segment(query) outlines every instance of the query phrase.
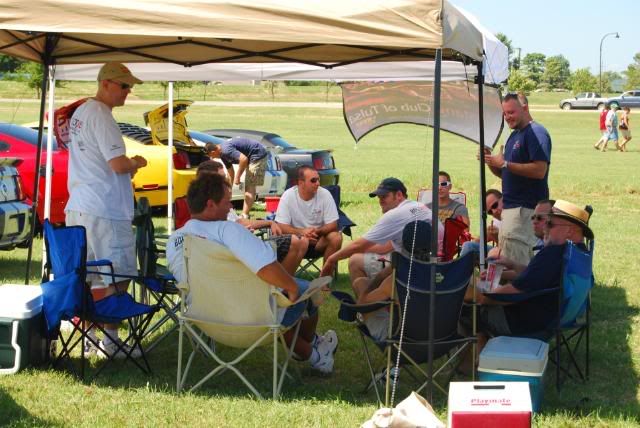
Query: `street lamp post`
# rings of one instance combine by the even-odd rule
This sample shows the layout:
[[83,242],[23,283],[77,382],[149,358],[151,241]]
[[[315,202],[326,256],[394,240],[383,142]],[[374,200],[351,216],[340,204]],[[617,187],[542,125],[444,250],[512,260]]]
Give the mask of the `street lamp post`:
[[613,35],[615,35],[615,38],[620,38],[620,36],[618,32],[611,32],[606,34],[601,38],[600,45],[600,49],[599,54],[600,52],[599,63],[599,85],[600,93],[602,94],[603,87],[602,86],[602,51],[603,43],[606,37]]

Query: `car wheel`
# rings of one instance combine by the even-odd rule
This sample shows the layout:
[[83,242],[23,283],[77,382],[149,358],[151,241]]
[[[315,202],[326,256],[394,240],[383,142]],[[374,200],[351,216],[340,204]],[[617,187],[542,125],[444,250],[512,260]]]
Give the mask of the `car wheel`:
[[569,103],[565,103],[562,105],[562,109],[565,110],[570,110],[572,109],[572,105]]
[[604,103],[601,103],[597,104],[597,109],[598,111],[602,111],[605,107],[605,104]]

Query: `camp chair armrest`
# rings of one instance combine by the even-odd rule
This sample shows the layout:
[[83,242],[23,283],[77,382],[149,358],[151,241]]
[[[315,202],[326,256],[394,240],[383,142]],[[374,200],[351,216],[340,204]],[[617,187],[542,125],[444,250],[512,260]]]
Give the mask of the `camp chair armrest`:
[[338,314],[338,318],[347,322],[352,322],[356,320],[358,313],[365,314],[373,312],[383,308],[389,307],[393,304],[393,300],[387,300],[360,304],[356,303],[352,296],[345,292],[337,291],[332,291],[331,294],[334,298],[340,301],[340,306]]
[[112,266],[112,262],[110,260],[106,259],[99,259],[101,260],[97,260],[87,261],[86,266],[90,267],[105,266]]
[[561,291],[561,287],[553,287],[555,288],[550,288],[527,293],[506,294],[502,293],[482,293],[487,297],[493,300],[501,302],[511,303],[515,303],[525,301],[532,298],[557,292]]

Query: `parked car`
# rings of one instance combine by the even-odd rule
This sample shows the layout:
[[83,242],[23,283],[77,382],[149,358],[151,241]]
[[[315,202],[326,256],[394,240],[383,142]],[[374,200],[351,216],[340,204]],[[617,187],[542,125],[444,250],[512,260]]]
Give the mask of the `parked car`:
[[238,129],[210,129],[202,132],[207,134],[222,138],[242,137],[251,139],[259,142],[269,149],[276,150],[284,171],[288,174],[288,187],[295,185],[297,170],[301,165],[307,165],[311,166],[317,170],[320,176],[320,183],[324,186],[338,184],[339,180],[339,170],[335,168],[335,162],[330,150],[314,149],[301,149],[294,146],[277,134],[261,131]]
[[[23,191],[28,201],[32,205],[35,176],[35,164],[38,132],[30,127],[14,124],[0,123],[0,156],[9,156],[23,160],[16,165],[23,183]],[[50,221],[54,223],[64,223],[64,208],[68,199],[67,183],[68,151],[64,149],[59,148],[54,137],[53,144],[51,202]],[[43,149],[41,159],[41,173],[37,212],[38,219],[42,222],[44,218],[44,207],[45,169],[47,152]],[[46,147],[46,132],[43,136],[43,147]]]
[[610,98],[607,101],[608,104],[612,106],[616,105],[620,108],[625,107],[640,107],[640,90],[631,90],[625,92],[619,96]]
[[32,210],[23,191],[23,185],[17,167],[22,161],[18,159],[5,157],[0,157],[0,250],[9,250],[15,247],[27,247],[30,237],[30,229]]
[[[262,186],[256,187],[256,199],[262,199],[268,196],[281,196],[287,186],[287,174],[283,169],[274,148],[268,148],[268,159],[264,182]],[[189,133],[196,143],[203,146],[207,143],[221,144],[226,138],[216,137],[202,132],[194,131],[189,131]],[[234,185],[232,188],[232,201],[240,201],[244,200],[244,192],[240,190],[240,186]],[[237,171],[238,165],[234,165],[234,170]],[[241,183],[244,183],[244,175],[241,179]]]
[[602,110],[608,99],[601,97],[601,95],[597,93],[591,92],[583,92],[577,94],[572,98],[567,98],[560,101],[559,105],[563,110],[580,109],[595,109]]

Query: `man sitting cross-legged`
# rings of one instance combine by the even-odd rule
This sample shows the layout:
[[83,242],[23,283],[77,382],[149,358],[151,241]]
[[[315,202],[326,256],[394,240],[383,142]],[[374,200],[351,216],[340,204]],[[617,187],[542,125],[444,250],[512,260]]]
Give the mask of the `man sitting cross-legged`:
[[[276,253],[270,244],[259,239],[246,228],[235,222],[226,221],[231,205],[231,187],[224,177],[217,174],[204,174],[199,176],[190,184],[187,194],[187,198],[192,218],[182,227],[172,234],[167,245],[167,259],[170,270],[178,281],[182,281],[184,277],[183,239],[185,235],[194,235],[223,245],[262,280],[283,290],[291,301],[295,301],[305,290],[308,286],[307,282],[291,276],[276,259]],[[311,367],[325,374],[332,373],[334,361],[333,357],[338,341],[336,333],[330,329],[324,336],[318,336],[315,332],[318,320],[318,309],[309,302],[305,301],[289,307],[283,315],[282,325],[289,327],[306,307],[310,317],[303,319],[298,338],[295,343],[294,351],[299,358],[309,361]],[[286,343],[291,344],[293,329],[285,334]]]
[[[545,246],[531,260],[528,265],[523,265],[503,257],[499,257],[496,262],[517,273],[516,278],[492,292],[499,294],[518,294],[559,287],[562,279],[563,257],[567,241],[574,243],[580,250],[587,251],[584,238],[593,239],[593,233],[588,225],[592,210],[589,206],[581,208],[567,201],[557,200],[554,205],[546,223]],[[556,317],[558,312],[558,292],[544,294],[511,304],[491,299],[476,291],[477,303],[481,304],[478,314],[478,345],[480,351],[490,336],[517,336],[533,334],[547,329]],[[471,323],[467,316],[461,319],[462,326],[468,327]],[[473,291],[470,286],[465,299],[471,300]],[[470,357],[463,368],[470,371]]]
[[342,244],[342,236],[338,229],[338,211],[334,200],[329,191],[321,187],[319,175],[316,170],[308,166],[301,166],[297,172],[297,185],[285,191],[280,200],[275,219],[283,233],[299,235],[309,240],[309,245],[306,257],[323,256],[325,261],[334,253],[340,249]]

